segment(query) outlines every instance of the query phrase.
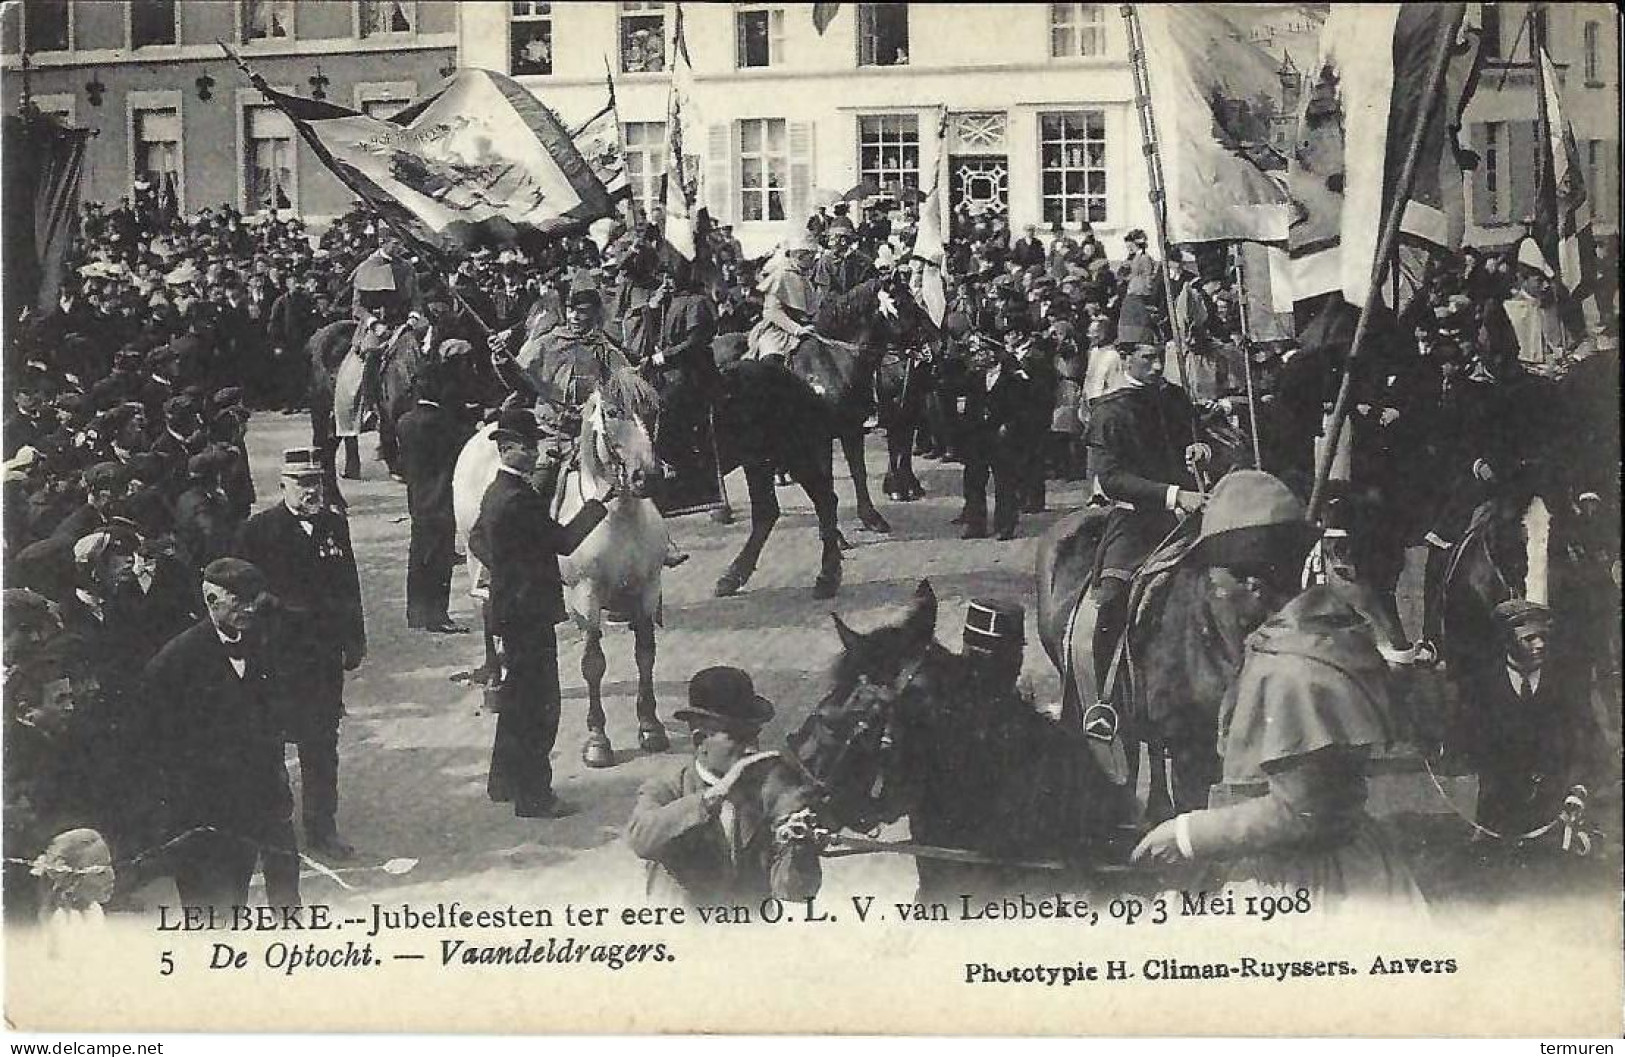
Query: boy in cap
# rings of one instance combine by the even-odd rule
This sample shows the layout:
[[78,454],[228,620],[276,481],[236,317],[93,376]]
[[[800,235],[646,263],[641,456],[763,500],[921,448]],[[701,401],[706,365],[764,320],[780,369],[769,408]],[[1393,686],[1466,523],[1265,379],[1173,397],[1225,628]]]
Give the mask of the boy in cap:
[[143,680],[155,714],[162,782],[171,830],[180,838],[172,850],[181,905],[224,907],[247,904],[249,884],[256,862],[263,859],[268,902],[275,907],[300,905],[297,845],[291,818],[292,798],[283,758],[283,739],[275,713],[273,670],[265,620],[274,604],[264,574],[252,563],[231,557],[216,559],[203,569],[202,587],[207,616],[167,644],[147,666]]
[[764,816],[760,796],[753,796],[778,753],[757,750],[761,728],[775,715],[772,704],[756,692],[750,675],[739,668],[720,666],[697,671],[688,684],[688,706],[673,715],[690,725],[694,758],[669,775],[652,778],[641,787],[627,830],[631,849],[647,863],[647,895],[651,903],[688,906],[738,902],[752,904],[771,894],[809,895],[817,891],[821,876],[816,848],[776,840],[773,820]]
[[1599,740],[1583,695],[1563,667],[1553,662],[1553,613],[1542,603],[1515,597],[1495,607],[1494,614],[1505,650],[1501,664],[1489,664],[1481,671],[1469,674],[1470,695],[1478,716],[1468,722],[1471,753],[1480,776],[1477,824],[1510,839],[1545,824],[1557,815],[1571,787],[1587,779],[1587,748]]
[[258,567],[282,607],[277,643],[289,662],[279,686],[288,738],[299,750],[305,835],[310,846],[340,859],[354,852],[339,836],[335,825],[338,802],[338,736],[343,707],[344,673],[358,668],[366,654],[367,642],[358,575],[346,517],[326,503],[323,466],[315,448],[285,450],[281,477],[282,503],[251,516],[240,530],[235,552]]

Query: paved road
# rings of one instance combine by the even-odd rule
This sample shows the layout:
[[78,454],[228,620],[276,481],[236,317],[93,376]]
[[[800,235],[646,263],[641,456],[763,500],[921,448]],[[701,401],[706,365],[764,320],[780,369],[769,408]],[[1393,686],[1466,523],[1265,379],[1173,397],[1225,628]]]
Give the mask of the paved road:
[[[560,627],[564,714],[554,759],[557,790],[579,810],[561,820],[522,820],[485,798],[484,785],[495,718],[481,709],[481,694],[447,679],[481,661],[480,638],[409,632],[404,625],[404,566],[408,537],[403,486],[389,480],[363,439],[365,481],[344,483],[363,589],[371,653],[346,687],[347,713],[341,743],[341,832],[358,848],[358,863],[341,874],[366,899],[565,899],[582,893],[635,895],[642,889],[641,865],[619,839],[638,787],[648,777],[682,761],[681,724],[672,724],[674,751],[649,757],[636,750],[633,696],[637,682],[629,632],[619,628],[606,635],[605,704],[618,761],[613,768],[592,771],[580,763],[586,701],[579,666],[581,637],[571,626]],[[714,580],[745,538],[745,525],[718,526],[702,515],[679,519],[673,529],[694,558],[666,576],[665,625],[658,637],[656,688],[662,717],[681,705],[689,675],[708,664],[734,664],[748,669],[779,711],[763,742],[774,746],[799,724],[819,692],[821,674],[838,648],[828,615],[834,609],[859,629],[886,621],[905,603],[920,578],[929,577],[940,599],[938,638],[957,649],[965,603],[974,596],[997,595],[1032,605],[1035,538],[1057,514],[1027,517],[1018,540],[962,542],[948,522],[958,510],[958,465],[925,462],[923,478],[930,495],[916,503],[884,505],[894,530],[888,537],[860,531],[851,515],[850,483],[840,479],[844,530],[857,547],[847,554],[843,591],[832,604],[811,597],[819,547],[811,506],[797,488],[780,489],[784,511],[753,582],[735,599],[712,598]],[[251,425],[248,442],[262,505],[275,501],[281,448],[309,442],[306,418],[260,414]],[[899,900],[913,893],[912,861],[898,857],[875,856],[832,862],[827,879],[832,892],[864,891]],[[1058,681],[1036,644],[1029,649],[1027,675],[1041,703],[1058,698]],[[453,598],[453,618],[476,629],[479,623],[459,575]],[[1069,509],[1083,499],[1081,488],[1051,486],[1050,509]],[[309,899],[342,898],[331,879],[308,878]],[[419,860],[411,872],[391,876],[375,866],[397,857]],[[884,456],[878,436],[869,445],[871,474],[878,484]],[[729,493],[743,501],[744,481],[737,474],[728,481]]]

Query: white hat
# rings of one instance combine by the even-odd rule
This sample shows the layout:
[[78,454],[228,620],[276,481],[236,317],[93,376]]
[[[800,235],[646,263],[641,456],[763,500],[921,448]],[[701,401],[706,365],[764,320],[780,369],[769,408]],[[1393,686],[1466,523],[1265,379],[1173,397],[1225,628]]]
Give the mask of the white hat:
[[895,269],[897,262],[896,255],[890,243],[882,243],[878,248],[874,263],[877,269]]
[[1517,257],[1517,263],[1521,266],[1533,269],[1549,279],[1553,277],[1554,273],[1536,242],[1531,238],[1525,238],[1520,242]]

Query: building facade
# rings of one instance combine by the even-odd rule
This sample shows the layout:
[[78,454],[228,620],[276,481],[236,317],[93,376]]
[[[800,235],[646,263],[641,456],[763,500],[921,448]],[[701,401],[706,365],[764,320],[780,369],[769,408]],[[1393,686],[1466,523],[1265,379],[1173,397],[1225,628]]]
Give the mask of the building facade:
[[8,110],[18,106],[25,89],[37,107],[96,133],[88,145],[82,201],[115,204],[139,185],[170,185],[183,212],[229,204],[250,213],[281,200],[315,223],[346,211],[355,197],[326,171],[281,114],[267,105],[215,41],[226,41],[274,87],[376,114],[394,113],[444,77],[455,61],[457,4],[449,0],[28,0],[4,5],[0,27],[0,93]]
[[[1534,213],[1537,100],[1527,17],[1531,4],[1486,2],[1475,6],[1484,34],[1485,67],[1463,119],[1469,143],[1481,162],[1469,178],[1467,242],[1495,247],[1511,243],[1523,234],[1523,221]],[[1596,226],[1601,234],[1618,236],[1620,215],[1620,20],[1612,5],[1601,3],[1535,4],[1535,17],[1544,20],[1544,36],[1561,84],[1560,95],[1565,115],[1573,126]]]
[[[706,205],[720,222],[731,224],[749,253],[766,251],[815,206],[865,181],[927,190],[942,180],[945,209],[1006,211],[1013,230],[1060,220],[1072,229],[1085,219],[1116,254],[1128,229],[1153,227],[1124,30],[1118,5],[1066,3],[960,4],[842,4],[824,33],[817,33],[808,3],[690,3],[682,6],[685,37],[695,72],[694,107],[703,136],[687,128],[685,150],[698,159]],[[606,103],[606,74],[613,75],[634,193],[645,206],[657,198],[667,150],[665,124],[676,7],[658,2],[561,3],[473,1],[459,9],[458,62],[510,73],[569,122],[583,122]]]

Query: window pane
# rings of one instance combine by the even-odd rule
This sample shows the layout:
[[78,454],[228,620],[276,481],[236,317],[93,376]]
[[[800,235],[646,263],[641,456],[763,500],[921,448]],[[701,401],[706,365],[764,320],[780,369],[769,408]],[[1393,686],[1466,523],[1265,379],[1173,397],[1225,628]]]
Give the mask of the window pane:
[[780,221],[786,219],[784,193],[772,190],[769,194],[769,220]]
[[620,19],[620,35],[621,63],[623,72],[662,72],[666,68],[664,48],[664,14],[623,14]]
[[751,153],[761,153],[763,146],[763,122],[755,120],[743,120],[740,124],[742,152]]
[[57,0],[25,0],[24,11],[25,35],[28,49],[32,51],[63,51],[70,49],[70,14],[68,5]]
[[786,127],[786,121],[774,119],[766,122],[767,128],[769,150],[775,153],[781,153],[785,150]]
[[131,0],[130,17],[132,47],[141,47],[176,43],[175,0]]
[[550,19],[512,23],[511,68],[514,75],[550,75],[553,71],[552,29]]

